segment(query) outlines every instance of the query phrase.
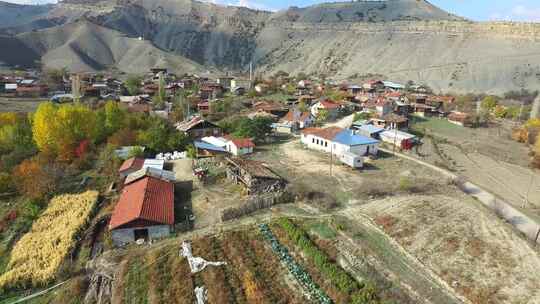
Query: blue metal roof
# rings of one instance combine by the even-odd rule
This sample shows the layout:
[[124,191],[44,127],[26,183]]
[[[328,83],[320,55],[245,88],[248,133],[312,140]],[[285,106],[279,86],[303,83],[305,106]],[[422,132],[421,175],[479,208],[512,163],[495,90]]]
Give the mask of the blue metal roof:
[[336,135],[333,140],[334,142],[338,142],[338,143],[350,146],[367,145],[379,143],[379,141],[372,138],[367,137],[355,134],[350,130],[344,130]]
[[370,134],[374,134],[379,133],[385,131],[385,129],[383,128],[377,127],[373,125],[363,125],[359,127],[356,128],[359,130],[364,131]]
[[201,149],[205,150],[223,152],[227,152],[225,148],[219,147],[205,142],[199,141],[194,141],[194,145],[197,149]]

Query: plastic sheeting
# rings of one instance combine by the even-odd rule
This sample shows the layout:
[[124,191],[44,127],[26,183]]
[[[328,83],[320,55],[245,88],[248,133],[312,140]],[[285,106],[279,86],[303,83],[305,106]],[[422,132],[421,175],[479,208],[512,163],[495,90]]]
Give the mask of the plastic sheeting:
[[181,247],[180,255],[187,258],[191,271],[191,273],[197,273],[203,270],[208,266],[219,266],[226,265],[226,262],[210,262],[200,257],[193,257],[190,243],[184,241],[182,244],[182,249]]

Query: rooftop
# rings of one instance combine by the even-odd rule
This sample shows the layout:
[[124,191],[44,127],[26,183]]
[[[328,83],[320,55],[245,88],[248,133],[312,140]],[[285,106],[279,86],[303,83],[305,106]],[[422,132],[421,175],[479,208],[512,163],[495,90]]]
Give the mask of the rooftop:
[[174,184],[152,177],[146,177],[130,184],[125,187],[115,208],[109,224],[109,229],[115,229],[132,222],[136,220],[142,220],[154,224],[174,225]]

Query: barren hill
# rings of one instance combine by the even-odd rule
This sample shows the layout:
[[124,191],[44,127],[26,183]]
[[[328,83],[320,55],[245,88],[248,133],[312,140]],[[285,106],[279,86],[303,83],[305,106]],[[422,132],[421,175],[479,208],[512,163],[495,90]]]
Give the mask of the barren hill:
[[[101,69],[113,67],[128,71],[134,64],[122,65],[123,52],[141,44],[163,58],[176,63],[172,68],[196,67],[223,70],[245,70],[252,60],[259,72],[271,73],[281,70],[293,73],[304,72],[341,79],[368,74],[381,74],[392,80],[403,81],[411,80],[429,84],[437,90],[452,91],[483,91],[499,93],[514,89],[527,88],[535,89],[540,83],[540,25],[523,23],[482,23],[472,22],[446,12],[423,0],[399,0],[329,3],[303,8],[292,8],[274,13],[188,0],[103,0],[87,1],[67,0],[61,2],[42,14],[29,14],[25,23],[0,20],[0,27],[12,34],[13,38],[41,54],[44,65],[53,66],[65,65],[75,69]],[[138,50],[129,63],[137,62],[140,68],[160,61]],[[89,37],[102,37],[107,36],[95,44],[90,42]],[[145,41],[133,44],[140,36]],[[7,11],[0,6],[0,16]],[[6,61],[0,52],[0,61]]]

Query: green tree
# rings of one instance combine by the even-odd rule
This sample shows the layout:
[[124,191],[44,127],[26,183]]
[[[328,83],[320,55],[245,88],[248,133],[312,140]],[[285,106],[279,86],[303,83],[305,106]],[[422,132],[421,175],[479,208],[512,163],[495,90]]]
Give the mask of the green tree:
[[133,96],[133,95],[137,95],[140,91],[140,87],[142,82],[142,78],[141,76],[133,75],[129,77],[128,78],[125,82],[125,86],[128,91],[129,94]]
[[492,112],[497,105],[498,103],[498,99],[494,96],[493,96],[489,95],[491,96],[487,96],[482,100],[481,104],[481,108],[489,112]]
[[120,108],[117,102],[113,101],[109,101],[104,105],[105,119],[105,125],[108,135],[112,134],[124,127],[124,119],[126,114],[123,109]]
[[309,109],[304,101],[301,101],[298,106],[298,110],[301,112],[307,112]]
[[322,124],[323,123],[329,119],[330,115],[329,111],[325,109],[319,109],[316,119],[318,124]]

